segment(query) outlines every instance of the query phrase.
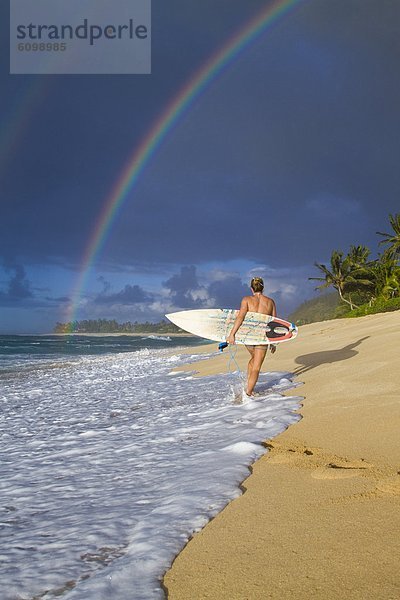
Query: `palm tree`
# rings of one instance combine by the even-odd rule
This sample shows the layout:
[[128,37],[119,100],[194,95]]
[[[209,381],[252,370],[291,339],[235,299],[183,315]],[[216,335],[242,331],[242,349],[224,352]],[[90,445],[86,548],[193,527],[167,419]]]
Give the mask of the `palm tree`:
[[389,233],[381,232],[377,232],[377,234],[382,236],[385,238],[378,243],[380,244],[389,244],[389,247],[385,250],[385,254],[387,255],[389,259],[393,259],[397,260],[400,256],[400,213],[392,215],[392,214],[389,215],[389,219],[393,232]]
[[400,268],[397,264],[396,260],[388,258],[388,257],[384,255],[376,261],[374,266],[375,286],[375,292],[377,296],[382,296],[385,300],[396,297],[400,295]]
[[361,298],[367,293],[370,300],[374,297],[375,287],[376,287],[375,266],[375,261],[370,261],[368,260],[370,253],[369,248],[363,245],[356,246],[352,245],[346,258],[350,262],[352,274],[346,287],[350,301],[351,299],[351,291],[361,294]]
[[314,280],[324,282],[315,288],[320,290],[332,286],[338,293],[341,300],[350,305],[352,311],[357,306],[352,302],[351,297],[348,301],[344,296],[346,289],[355,282],[354,275],[353,277],[355,269],[348,255],[343,259],[343,252],[334,250],[332,253],[330,261],[330,268],[323,264],[315,262],[315,266],[323,273],[324,277],[310,277],[309,280]]
[[348,258],[352,265],[358,268],[368,265],[368,258],[370,254],[370,250],[366,246],[360,245],[356,246],[352,245],[348,254]]

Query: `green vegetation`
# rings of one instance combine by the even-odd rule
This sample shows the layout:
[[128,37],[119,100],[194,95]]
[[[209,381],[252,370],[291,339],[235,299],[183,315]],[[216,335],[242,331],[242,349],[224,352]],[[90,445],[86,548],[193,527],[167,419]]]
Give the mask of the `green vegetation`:
[[289,320],[299,325],[303,325],[309,323],[331,319],[335,318],[337,309],[339,302],[338,296],[334,291],[303,302],[294,312],[289,315]]
[[385,252],[389,258],[394,259],[400,259],[400,213],[394,215],[389,215],[389,221],[393,231],[389,233],[381,232],[376,233],[384,238],[384,239],[380,241],[380,245],[388,245]]
[[[332,315],[323,318],[361,316],[381,312],[391,311],[400,309],[400,214],[388,216],[393,231],[389,233],[376,232],[384,238],[379,243],[386,246],[383,254],[379,254],[376,259],[370,260],[370,250],[363,245],[351,246],[346,256],[341,250],[333,250],[329,265],[314,263],[321,273],[320,277],[312,277],[308,279],[322,282],[316,289],[320,290],[333,287],[338,295],[338,304]],[[306,323],[319,320],[321,308],[313,313],[311,306],[306,313]],[[324,299],[324,310],[329,311]],[[297,315],[302,307],[298,308],[293,315]]]
[[357,317],[364,316],[369,314],[373,314],[385,312],[389,312],[397,310],[400,310],[400,297],[397,297],[386,300],[379,298],[375,301],[373,305],[365,304],[354,310],[341,315],[343,317]]
[[52,331],[56,333],[102,333],[106,334],[111,333],[118,333],[122,334],[127,333],[147,333],[158,334],[183,333],[183,331],[172,323],[163,320],[157,323],[149,323],[151,322],[139,323],[136,320],[133,324],[129,321],[121,324],[114,320],[99,319],[95,320],[90,320],[74,321],[66,323],[57,323]]

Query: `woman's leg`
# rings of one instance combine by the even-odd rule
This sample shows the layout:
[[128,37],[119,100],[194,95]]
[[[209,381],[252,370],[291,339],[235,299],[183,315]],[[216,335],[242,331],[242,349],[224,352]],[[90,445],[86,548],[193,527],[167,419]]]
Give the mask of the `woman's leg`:
[[254,352],[255,348],[254,346],[247,346],[246,344],[246,347],[251,356],[251,357],[248,364],[247,371],[247,381],[249,381],[249,379],[252,368],[254,356]]
[[255,346],[252,358],[249,363],[248,370],[248,380],[246,394],[251,395],[257,382],[262,365],[265,358],[268,346]]

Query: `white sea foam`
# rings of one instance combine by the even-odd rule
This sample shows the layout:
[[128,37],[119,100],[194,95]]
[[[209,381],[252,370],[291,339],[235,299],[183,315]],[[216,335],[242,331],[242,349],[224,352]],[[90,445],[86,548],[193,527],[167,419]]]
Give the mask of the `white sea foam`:
[[293,386],[287,373],[273,373],[262,376],[258,389],[260,396],[238,404],[242,388],[238,373],[198,379],[183,371],[170,376],[170,370],[200,357],[183,355],[168,356],[165,350],[129,353],[57,360],[58,370],[43,362],[42,367],[21,372],[19,377],[3,378],[0,395],[1,425],[0,529],[2,533],[0,582],[0,597],[4,600],[39,596],[47,591],[46,599],[61,595],[68,600],[126,600],[163,598],[160,579],[191,534],[202,527],[231,499],[241,494],[238,487],[248,473],[248,466],[265,451],[261,441],[276,435],[298,419],[299,397],[283,397],[278,392]]
[[162,336],[151,334],[153,335],[149,335],[141,339],[145,340],[148,339],[163,341],[172,341],[172,338],[169,336]]

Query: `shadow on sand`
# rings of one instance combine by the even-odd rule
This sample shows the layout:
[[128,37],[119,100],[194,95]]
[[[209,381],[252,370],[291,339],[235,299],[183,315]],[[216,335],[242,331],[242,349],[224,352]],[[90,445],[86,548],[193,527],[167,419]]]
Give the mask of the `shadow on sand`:
[[365,340],[371,336],[366,336],[353,343],[346,346],[340,349],[317,352],[299,356],[294,361],[300,366],[294,370],[293,374],[297,376],[298,375],[306,372],[320,365],[343,361],[351,358],[358,354],[358,351],[354,349],[361,344]]

